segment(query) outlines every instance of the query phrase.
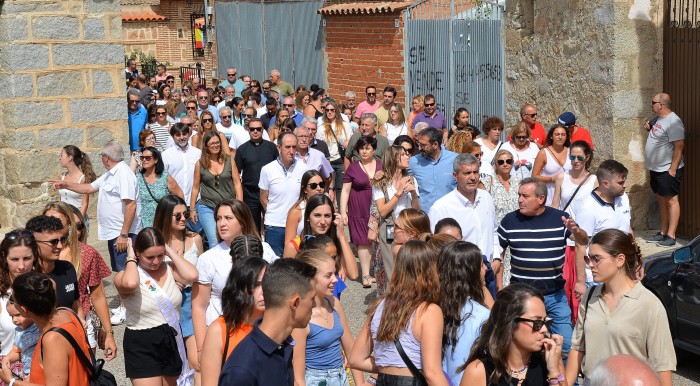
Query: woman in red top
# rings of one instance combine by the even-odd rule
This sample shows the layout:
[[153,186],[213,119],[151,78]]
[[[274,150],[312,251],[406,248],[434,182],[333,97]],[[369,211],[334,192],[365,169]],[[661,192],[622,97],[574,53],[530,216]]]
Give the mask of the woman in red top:
[[[72,311],[65,309],[56,309],[56,293],[51,279],[46,275],[35,271],[31,271],[18,276],[12,284],[12,297],[15,306],[21,315],[34,321],[41,332],[42,336],[37,344],[32,359],[31,370],[28,382],[18,380],[14,382],[14,386],[44,385],[49,386],[59,385],[84,386],[89,386],[88,371],[78,357],[73,347],[64,336],[57,332],[49,331],[52,327],[60,327],[69,333],[76,341],[86,356],[89,356],[87,339],[81,323]],[[4,382],[9,383],[12,378],[10,369],[3,367],[0,377]],[[45,345],[52,349],[42,350]]]
[[[253,323],[262,317],[265,306],[261,284],[268,263],[261,258],[262,254],[262,244],[256,236],[240,236],[233,242],[234,246],[239,239],[244,238],[252,239],[252,247],[259,251],[260,257],[248,257],[234,264],[222,293],[222,308],[223,314],[212,323],[207,330],[201,354],[201,386],[218,386],[219,375],[224,363],[238,343],[252,331]],[[232,255],[234,250],[232,245]],[[255,244],[259,244],[256,248]]]

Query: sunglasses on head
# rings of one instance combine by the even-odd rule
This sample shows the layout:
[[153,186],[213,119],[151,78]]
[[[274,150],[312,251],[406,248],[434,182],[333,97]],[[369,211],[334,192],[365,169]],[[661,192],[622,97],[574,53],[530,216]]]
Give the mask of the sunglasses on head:
[[175,217],[176,221],[180,221],[184,218],[185,220],[189,219],[190,215],[189,211],[186,211],[182,213],[175,213],[174,212],[173,217]]
[[585,160],[585,156],[578,156],[570,155],[569,158],[571,161],[578,160],[579,162],[583,162]]
[[506,164],[511,165],[515,162],[514,161],[513,159],[508,159],[504,160],[499,160],[497,161],[498,165],[502,165]]
[[49,245],[53,246],[51,247],[56,247],[59,243],[64,244],[66,244],[68,237],[67,236],[63,236],[63,237],[55,239],[49,240],[45,240],[43,241],[37,240],[37,242],[42,243]]
[[21,229],[23,230],[17,230],[10,232],[5,235],[5,238],[9,240],[15,240],[20,237],[33,237],[33,233],[32,232],[25,229]]
[[552,323],[553,325],[554,320],[550,318],[546,318],[543,320],[537,319],[537,320],[519,317],[514,320],[517,322],[531,322],[533,323],[532,328],[532,332],[536,332],[541,330],[543,326],[546,326],[548,330],[551,329]]
[[318,183],[309,183],[306,185],[312,189],[317,189],[318,187],[325,188],[325,182],[322,181]]

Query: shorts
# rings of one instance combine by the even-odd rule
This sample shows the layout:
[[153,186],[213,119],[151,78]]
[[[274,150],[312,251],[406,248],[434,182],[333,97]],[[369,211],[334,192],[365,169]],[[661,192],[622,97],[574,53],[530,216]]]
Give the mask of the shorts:
[[312,369],[307,367],[305,370],[305,378],[307,386],[315,386],[319,385],[334,386],[349,386],[348,375],[344,368],[330,369],[323,370],[321,369]]
[[139,330],[125,329],[123,341],[123,348],[125,364],[125,373],[128,378],[146,378],[163,376],[174,377],[179,377],[182,371],[183,364],[178,351],[176,339],[176,330],[165,324],[154,328]]
[[679,168],[674,178],[667,171],[661,172],[650,171],[650,182],[651,188],[654,193],[664,197],[670,197],[679,195],[681,183],[682,181],[684,168]]
[[180,320],[179,318],[183,338],[187,338],[194,335],[194,330],[192,320],[192,306],[191,302],[192,292],[192,287],[187,287],[182,291],[182,295],[183,301],[180,310]]

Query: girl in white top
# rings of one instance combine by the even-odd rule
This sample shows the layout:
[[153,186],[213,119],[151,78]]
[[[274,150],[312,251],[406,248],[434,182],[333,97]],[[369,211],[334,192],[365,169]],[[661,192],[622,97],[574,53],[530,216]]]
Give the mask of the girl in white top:
[[494,175],[495,171],[493,167],[493,160],[496,154],[504,145],[500,138],[504,128],[504,123],[499,117],[489,117],[483,122],[482,127],[485,137],[480,137],[474,140],[481,145],[482,156],[481,157],[480,171],[481,177],[483,179],[488,176]]
[[546,205],[551,206],[555,188],[555,183],[557,176],[563,174],[572,168],[569,158],[570,137],[569,132],[563,125],[556,125],[549,130],[546,139],[545,147],[540,150],[536,158],[532,172],[532,176],[547,184],[547,194]]
[[[233,261],[230,254],[232,242],[240,235],[252,235],[259,238],[250,210],[241,200],[227,200],[219,204],[215,209],[215,215],[217,234],[220,243],[214,246],[199,257],[197,264],[199,275],[198,281],[194,283],[192,297],[192,317],[197,348],[197,352],[201,352],[207,328],[214,320],[222,314],[221,294],[233,265]],[[278,258],[267,243],[263,243],[263,258],[270,263]]]
[[[115,276],[114,284],[125,305],[127,328],[125,332],[123,345],[124,349],[126,376],[131,378],[132,384],[151,386],[166,384],[175,384],[176,379],[186,372],[184,345],[181,334],[179,322],[179,313],[182,297],[178,285],[187,285],[196,280],[198,275],[195,267],[167,245],[161,232],[153,228],[145,228],[138,234],[134,243],[128,240],[126,268]],[[166,255],[171,259],[172,264],[164,264]],[[158,365],[167,362],[167,366]]]
[[[342,119],[336,103],[332,102],[325,105],[323,119],[323,124],[318,127],[316,135],[316,139],[324,141],[327,144],[330,156],[329,161],[332,163],[341,163],[344,161],[338,151],[338,141],[345,149],[352,134],[352,130],[349,124]],[[346,152],[351,151],[351,149],[347,149]],[[342,175],[340,180],[342,184]]]
[[400,104],[395,103],[391,105],[389,112],[389,117],[383,128],[380,128],[379,133],[380,135],[384,135],[387,139],[389,143],[393,143],[396,138],[401,135],[409,135],[409,133],[404,114]]
[[[65,145],[62,149],[59,159],[60,166],[67,170],[60,176],[63,181],[75,183],[92,183],[96,178],[90,159],[87,154],[81,151],[78,147],[71,145]],[[66,203],[74,206],[80,210],[87,228],[89,224],[87,213],[90,195],[77,193],[66,189],[59,189],[59,200]]]
[[535,160],[540,149],[536,144],[530,141],[531,131],[529,127],[524,122],[520,122],[511,129],[510,133],[511,141],[503,145],[502,149],[508,150],[514,157],[514,166],[511,173],[516,175],[520,179],[531,177]]

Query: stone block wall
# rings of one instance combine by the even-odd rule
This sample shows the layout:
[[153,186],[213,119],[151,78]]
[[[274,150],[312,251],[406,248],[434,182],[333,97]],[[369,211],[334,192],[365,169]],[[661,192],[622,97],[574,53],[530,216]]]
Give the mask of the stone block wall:
[[105,171],[98,155],[103,144],[112,139],[127,143],[127,117],[123,76],[124,50],[121,40],[121,18],[119,0],[6,0],[0,3],[0,81],[4,91],[0,96],[0,225],[7,227],[23,226],[28,218],[38,213],[48,201],[56,199],[56,194],[46,181],[60,176],[61,170],[58,159],[62,146],[69,144],[75,145],[90,154],[97,173]]
[[[396,102],[406,104],[404,72],[404,34],[403,17],[399,11],[387,14],[369,15],[322,15],[326,21],[325,34],[325,63],[330,95],[340,101],[344,100],[346,91],[354,91],[357,95],[358,102],[365,100],[365,87],[370,84],[375,85],[380,93],[385,86],[392,86],[398,90]],[[399,28],[395,26],[395,19],[399,20]],[[377,99],[382,100],[379,93]]]
[[519,107],[527,101],[538,106],[539,120],[547,127],[555,123],[559,114],[569,110],[576,114],[578,123],[591,131],[596,149],[594,165],[606,159],[613,158],[623,163],[630,171],[627,184],[633,210],[632,216],[633,228],[644,229],[653,226],[656,220],[649,217],[651,193],[647,182],[643,148],[647,134],[642,124],[652,114],[649,103],[654,95],[662,90],[662,73],[663,7],[661,1],[653,0],[647,6],[644,1],[560,0],[513,0],[507,2],[505,28],[506,78],[506,123],[511,124],[519,121]]

